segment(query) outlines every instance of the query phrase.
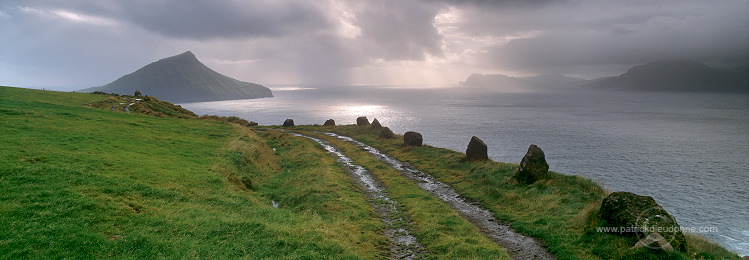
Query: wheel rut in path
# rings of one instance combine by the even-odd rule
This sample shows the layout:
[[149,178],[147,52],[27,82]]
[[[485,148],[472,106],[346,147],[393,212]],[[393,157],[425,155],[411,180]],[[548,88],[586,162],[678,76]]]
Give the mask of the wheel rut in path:
[[345,170],[351,177],[357,185],[361,187],[367,197],[369,202],[380,217],[381,221],[385,224],[384,232],[389,241],[390,257],[393,259],[416,259],[429,253],[405,227],[411,227],[412,225],[406,213],[398,209],[398,202],[389,197],[387,193],[386,188],[374,175],[362,166],[354,164],[353,160],[342,153],[339,149],[329,142],[317,138],[294,132],[286,132],[292,135],[309,139],[319,144],[329,153],[334,155],[339,163],[343,165]]
[[447,203],[451,207],[460,213],[463,217],[476,226],[490,239],[501,246],[507,249],[510,256],[514,259],[555,259],[538,240],[518,233],[511,228],[506,224],[498,222],[491,212],[467,201],[450,186],[437,180],[432,176],[420,171],[408,163],[400,161],[368,145],[349,137],[327,132],[314,132],[314,133],[326,135],[354,144],[391,167],[399,171],[405,176],[417,182],[420,187],[436,197]]

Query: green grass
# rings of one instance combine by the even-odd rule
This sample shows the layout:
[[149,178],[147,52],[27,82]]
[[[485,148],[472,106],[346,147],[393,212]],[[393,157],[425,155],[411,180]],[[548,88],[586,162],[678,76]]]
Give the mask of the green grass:
[[606,192],[600,186],[590,180],[576,176],[565,175],[552,172],[549,180],[541,181],[531,185],[519,185],[512,177],[517,168],[516,164],[493,162],[463,162],[464,154],[446,149],[427,146],[419,147],[403,147],[401,138],[387,140],[377,139],[379,132],[356,126],[318,127],[303,126],[301,129],[333,132],[349,136],[381,150],[400,160],[409,162],[421,170],[452,186],[460,193],[471,200],[479,202],[486,208],[493,212],[497,218],[511,223],[511,227],[521,233],[539,238],[558,259],[738,259],[737,255],[728,251],[714,243],[695,235],[690,235],[688,253],[655,253],[646,249],[637,250],[629,249],[637,240],[598,232],[594,229],[601,224],[597,216],[597,211]]
[[354,248],[366,255],[374,255],[383,254],[386,249],[387,240],[379,232],[385,225],[378,220],[372,208],[368,203],[359,188],[344,171],[339,163],[316,144],[305,138],[293,136],[283,133],[261,133],[262,136],[280,157],[280,172],[267,176],[255,176],[258,193],[277,202],[280,208],[287,209],[302,214],[310,215],[321,220],[325,225],[323,229],[326,235],[342,243],[347,248]]
[[[171,119],[88,108],[84,105],[102,99],[99,95],[52,92],[0,87],[0,200],[0,259],[32,258],[123,258],[127,259],[162,258],[238,258],[261,259],[377,258],[376,242],[363,246],[350,246],[354,242],[344,235],[362,231],[356,236],[378,241],[370,227],[357,222],[370,223],[367,213],[347,213],[361,218],[349,221],[354,228],[347,229],[343,222],[324,218],[319,215],[339,216],[328,212],[316,213],[302,209],[317,205],[315,201],[299,203],[295,209],[275,209],[263,193],[237,185],[231,176],[255,176],[257,185],[263,191],[263,177],[267,178],[284,167],[274,161],[293,160],[297,155],[277,155],[267,152],[270,148],[250,132],[243,132],[226,123],[189,119]],[[238,160],[235,154],[252,152],[253,147],[258,151],[266,151],[259,157]],[[314,171],[315,165],[310,165],[307,171]]]
[[415,236],[430,252],[430,256],[439,259],[509,259],[507,252],[495,243],[484,236],[478,229],[439,199],[434,197],[397,171],[349,143],[324,135],[318,135],[310,133],[305,133],[331,142],[359,165],[363,165],[384,183],[390,196],[398,202],[404,212],[409,215],[414,226],[412,232]]
[[[143,103],[142,107],[154,113],[110,111],[111,103],[121,100],[104,95],[56,92],[0,87],[0,250],[0,259],[97,258],[134,259],[235,258],[258,259],[375,259],[387,257],[386,240],[381,233],[382,226],[363,195],[334,159],[311,140],[280,133],[259,133],[229,122],[244,124],[232,118],[206,117],[202,120],[166,102]],[[460,153],[432,147],[403,148],[399,140],[377,140],[377,134],[356,126],[328,127],[307,127],[299,128],[339,132],[374,146],[435,176],[469,198],[480,203],[520,232],[540,238],[559,259],[664,259],[738,259],[734,254],[698,236],[688,235],[689,252],[662,255],[643,250],[630,250],[631,239],[595,232],[595,227],[600,224],[596,213],[604,191],[590,180],[557,174],[547,181],[528,186],[516,184],[511,177],[517,165],[491,162],[478,163],[462,162]],[[427,258],[506,258],[506,254],[453,211],[392,169],[347,143],[331,140],[354,159],[379,177],[413,221],[412,231],[431,253]],[[280,203],[279,209],[271,206],[271,200]]]

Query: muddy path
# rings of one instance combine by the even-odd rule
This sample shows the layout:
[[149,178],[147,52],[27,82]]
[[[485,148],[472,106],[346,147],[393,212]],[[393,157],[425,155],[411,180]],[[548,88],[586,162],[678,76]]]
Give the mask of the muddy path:
[[482,208],[475,204],[469,202],[448,185],[438,181],[432,176],[420,171],[408,163],[400,161],[370,146],[349,137],[339,135],[334,133],[322,132],[315,132],[313,133],[326,135],[354,144],[360,148],[391,167],[401,172],[404,176],[417,182],[420,187],[445,202],[451,207],[457,211],[467,220],[476,226],[490,239],[508,250],[508,252],[513,259],[555,259],[538,240],[523,235],[516,232],[506,223],[499,222],[490,211]]
[[369,202],[385,225],[384,232],[389,241],[389,248],[391,252],[388,256],[393,259],[416,259],[429,253],[407,229],[413,226],[406,212],[399,210],[397,201],[393,200],[388,194],[384,185],[370,172],[362,166],[354,164],[353,160],[342,153],[339,149],[328,142],[317,138],[302,134],[293,132],[286,132],[289,134],[309,139],[319,144],[329,153],[335,156],[337,161],[343,165],[345,171],[353,180],[356,184],[360,186],[367,197]]

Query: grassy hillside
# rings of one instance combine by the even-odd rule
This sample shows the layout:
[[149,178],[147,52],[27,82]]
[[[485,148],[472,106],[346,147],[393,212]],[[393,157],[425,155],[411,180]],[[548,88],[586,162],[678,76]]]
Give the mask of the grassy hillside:
[[597,216],[601,201],[607,192],[591,180],[552,172],[551,179],[531,185],[520,185],[512,178],[519,165],[497,162],[467,162],[463,160],[464,154],[446,149],[427,146],[419,147],[403,147],[402,138],[390,139],[378,139],[379,131],[357,126],[321,127],[317,126],[302,126],[294,128],[301,130],[311,130],[333,132],[352,137],[389,154],[397,159],[411,163],[419,169],[454,187],[462,195],[479,203],[494,213],[500,220],[509,222],[514,229],[524,234],[539,238],[558,259],[740,259],[737,255],[697,235],[687,234],[689,246],[687,253],[660,253],[645,249],[634,250],[630,248],[638,239],[626,238],[596,231],[602,222]]
[[[305,200],[284,198],[291,196],[306,198],[294,188],[285,188],[291,192],[277,198],[282,201],[281,209],[274,208],[264,190],[284,184],[270,177],[276,172],[325,172],[332,176],[343,174],[322,150],[307,144],[284,150],[280,145],[277,154],[253,133],[225,123],[190,119],[168,119],[88,108],[84,105],[103,99],[101,95],[52,92],[0,87],[0,144],[0,223],[0,258],[129,258],[138,259],[159,257],[174,258],[372,258],[380,253],[377,247],[382,238],[376,232],[378,224],[362,205],[364,198],[355,192],[338,189],[342,182],[332,177],[317,179],[314,191],[328,195]],[[286,145],[301,142],[281,135],[276,142]],[[324,163],[309,163],[309,157],[320,158]],[[344,200],[335,208],[319,207]],[[241,181],[250,178],[255,182]]]
[[[382,231],[383,226],[367,199],[335,159],[310,140],[276,131],[254,131],[238,118],[200,117],[167,102],[143,100],[132,106],[129,113],[111,107],[124,101],[131,102],[136,97],[56,92],[0,87],[0,226],[0,259],[97,258],[138,259],[149,258],[344,259],[377,259],[389,257],[388,242]],[[493,162],[473,163],[461,161],[462,153],[433,147],[407,148],[398,140],[379,140],[377,132],[355,126],[324,127],[302,126],[294,129],[331,131],[351,136],[391,154],[452,185],[467,198],[480,203],[520,232],[540,238],[559,259],[659,259],[734,259],[739,258],[711,243],[691,235],[689,253],[657,254],[644,250],[629,250],[631,240],[593,231],[599,223],[596,210],[605,192],[596,184],[582,178],[557,174],[549,181],[527,186],[515,184],[510,177],[517,165]],[[391,168],[350,144],[321,135],[309,134],[329,141],[380,179],[414,223],[411,231],[429,252],[422,257],[437,259],[507,259],[507,253],[446,205]]]

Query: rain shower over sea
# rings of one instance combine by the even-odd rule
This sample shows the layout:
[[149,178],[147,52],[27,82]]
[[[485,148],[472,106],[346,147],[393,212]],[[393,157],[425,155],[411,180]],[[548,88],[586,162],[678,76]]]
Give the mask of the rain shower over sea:
[[529,145],[536,144],[544,150],[552,171],[570,175],[578,175],[593,179],[612,191],[627,191],[650,196],[675,216],[681,226],[705,236],[742,255],[749,255],[749,94],[648,92],[578,89],[557,89],[522,92],[490,92],[451,87],[340,86],[336,87],[272,86],[274,98],[187,103],[181,105],[197,113],[240,117],[266,125],[281,125],[286,118],[294,119],[296,124],[322,124],[328,119],[335,119],[337,124],[354,124],[357,116],[367,116],[371,121],[374,117],[400,135],[407,131],[419,131],[428,145],[464,151],[472,135],[480,138],[489,146],[489,155],[494,161],[519,163]]

